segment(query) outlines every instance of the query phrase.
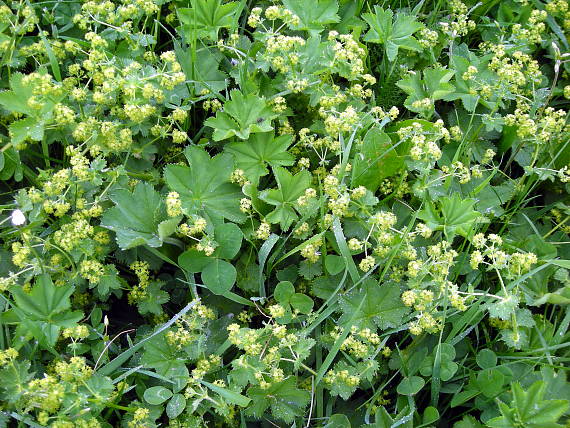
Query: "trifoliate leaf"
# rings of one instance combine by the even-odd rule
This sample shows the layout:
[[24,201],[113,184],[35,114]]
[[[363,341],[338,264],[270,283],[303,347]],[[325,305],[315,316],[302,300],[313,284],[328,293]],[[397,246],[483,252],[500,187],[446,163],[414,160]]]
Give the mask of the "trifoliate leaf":
[[400,298],[400,288],[394,283],[385,283],[381,285],[376,281],[369,278],[363,282],[361,289],[349,293],[341,296],[339,302],[343,311],[343,314],[339,322],[341,325],[353,320],[353,324],[361,328],[365,328],[376,329],[376,327],[383,329],[394,327],[401,325],[404,316],[409,310],[402,302]]
[[110,194],[110,199],[115,203],[115,207],[108,209],[103,216],[101,225],[115,232],[117,243],[122,250],[142,245],[147,245],[151,247],[159,247],[163,244],[158,233],[158,225],[167,218],[163,201],[161,197],[151,184],[139,182],[132,193],[125,189],[120,189]]
[[265,99],[252,94],[246,95],[236,89],[231,92],[231,100],[227,101],[224,105],[223,111],[218,111],[215,118],[210,118],[204,123],[208,126],[214,129],[213,138],[217,142],[235,136],[244,140],[248,139],[251,133],[268,132],[273,130],[271,120],[277,116],[267,104]]
[[232,259],[237,255],[242,244],[243,234],[240,228],[236,225],[232,223],[226,223],[215,227],[215,241],[217,242],[218,246],[213,254],[213,256],[225,259]]
[[293,309],[298,311],[303,314],[309,314],[313,308],[314,304],[313,300],[308,296],[304,294],[300,293],[296,293],[290,298],[289,302]]
[[224,153],[211,158],[204,149],[194,146],[190,146],[184,152],[189,163],[189,167],[178,165],[168,165],[165,172],[165,178],[170,188],[179,193],[183,210],[187,215],[204,213],[208,216],[215,218],[226,218],[232,221],[241,222],[246,218],[239,208],[239,201],[243,195],[238,186],[231,183],[229,179],[234,167],[234,163],[231,155]]
[[287,304],[291,298],[295,293],[295,289],[292,283],[288,281],[282,281],[278,283],[274,291],[274,297],[277,302],[281,304]]
[[174,419],[180,415],[184,410],[186,406],[186,398],[181,394],[175,394],[169,401],[166,407],[166,414],[170,419]]
[[291,166],[296,158],[287,152],[287,149],[292,142],[291,135],[285,135],[274,137],[273,132],[268,133],[258,133],[251,135],[247,142],[231,143],[225,147],[225,151],[234,155],[237,167],[243,170],[248,180],[255,184],[259,183],[259,178],[268,174],[269,172],[267,165],[274,167],[281,166]]
[[425,380],[421,377],[417,376],[410,376],[412,377],[407,377],[403,379],[397,387],[398,394],[407,395],[414,395],[418,393],[422,389],[425,384]]
[[162,386],[155,386],[149,388],[145,390],[143,396],[146,402],[152,405],[157,405],[161,404],[173,396],[172,391]]

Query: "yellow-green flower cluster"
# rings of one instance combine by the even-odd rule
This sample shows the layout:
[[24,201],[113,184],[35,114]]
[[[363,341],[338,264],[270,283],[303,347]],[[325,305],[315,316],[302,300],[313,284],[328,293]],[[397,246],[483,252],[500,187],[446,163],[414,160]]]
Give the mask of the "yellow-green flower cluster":
[[507,277],[514,278],[519,276],[529,271],[533,265],[539,261],[535,253],[529,252],[525,253],[517,252],[510,254],[501,249],[503,242],[502,238],[495,234],[490,234],[486,236],[480,233],[473,237],[473,244],[476,249],[471,254],[470,264],[473,269],[478,269],[480,264],[485,264],[495,269],[503,271]]

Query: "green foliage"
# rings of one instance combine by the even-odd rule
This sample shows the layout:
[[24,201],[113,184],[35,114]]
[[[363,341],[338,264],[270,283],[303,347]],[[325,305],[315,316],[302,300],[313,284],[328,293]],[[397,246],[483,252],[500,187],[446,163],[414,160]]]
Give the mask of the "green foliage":
[[246,95],[239,91],[235,90],[230,93],[231,100],[226,103],[223,111],[217,112],[215,118],[208,119],[205,124],[214,129],[213,137],[215,141],[225,140],[234,136],[244,140],[249,138],[251,133],[268,132],[272,130],[271,122],[276,116],[268,106],[264,99],[252,94]]
[[239,202],[240,194],[238,186],[230,183],[230,175],[234,167],[233,158],[228,154],[221,154],[211,158],[206,151],[194,146],[186,148],[184,153],[190,166],[168,165],[165,171],[165,178],[170,188],[179,193],[182,204],[182,208],[186,215],[197,214],[203,214],[213,219],[224,218],[234,221],[241,222],[246,218],[239,208]]
[[93,427],[394,427],[561,427],[569,425],[567,361],[570,338],[570,249],[570,153],[568,117],[570,94],[569,10],[564,0],[481,2],[373,2],[341,0],[237,0],[27,1],[0,3],[0,365],[0,426]]
[[107,211],[102,220],[102,225],[115,232],[117,244],[123,250],[146,244],[151,247],[161,247],[164,236],[160,236],[159,228],[167,219],[164,203],[158,192],[154,190],[153,186],[147,183],[139,183],[132,192],[126,189],[118,189],[109,196],[115,206]]
[[311,175],[306,171],[301,171],[294,175],[290,173],[287,169],[280,167],[275,167],[274,174],[278,188],[263,191],[259,196],[260,199],[276,207],[273,211],[268,214],[266,218],[270,223],[279,223],[283,230],[287,230],[290,226],[298,217],[293,205],[311,184]]
[[182,25],[182,31],[187,40],[194,38],[208,38],[215,41],[217,40],[220,28],[230,28],[235,20],[234,16],[239,9],[239,2],[231,2],[223,4],[220,0],[207,0],[203,1],[191,0],[190,2],[191,8],[180,8],[177,10],[178,16]]
[[378,6],[374,6],[374,13],[365,13],[361,16],[368,24],[370,28],[364,37],[365,41],[384,45],[385,54],[390,62],[395,61],[398,54],[399,49],[409,50],[418,52],[422,50],[421,46],[413,35],[424,26],[412,16],[404,13],[397,13],[395,17],[393,11],[389,9],[384,9]]
[[234,155],[237,167],[243,170],[247,178],[255,184],[258,184],[260,177],[265,176],[269,173],[268,165],[274,168],[281,166],[289,166],[293,164],[295,157],[286,151],[291,144],[291,136],[285,135],[276,137],[271,133],[266,132],[254,134],[245,142],[227,144],[226,151]]
[[379,284],[374,280],[368,279],[363,282],[362,288],[359,292],[353,291],[341,297],[340,304],[344,313],[339,323],[353,323],[362,328],[376,329],[376,327],[384,329],[400,325],[404,316],[408,311],[401,301],[399,287],[393,283]]
[[502,416],[489,420],[487,425],[494,428],[505,427],[514,427],[522,425],[530,427],[561,427],[562,425],[556,423],[568,408],[568,400],[561,399],[557,400],[543,400],[546,384],[538,380],[525,391],[518,383],[512,384],[512,402],[508,405],[499,401],[499,409]]

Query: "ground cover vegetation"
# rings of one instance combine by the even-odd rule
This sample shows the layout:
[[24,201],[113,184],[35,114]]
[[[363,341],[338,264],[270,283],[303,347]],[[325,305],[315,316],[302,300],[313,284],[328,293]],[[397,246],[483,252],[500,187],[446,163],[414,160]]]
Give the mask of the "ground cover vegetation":
[[291,0],[273,1],[171,0],[17,0],[0,3],[0,426],[72,428],[215,427],[568,427],[570,388],[567,378],[570,344],[570,240],[570,126],[567,119],[570,94],[570,5],[564,0],[401,1]]

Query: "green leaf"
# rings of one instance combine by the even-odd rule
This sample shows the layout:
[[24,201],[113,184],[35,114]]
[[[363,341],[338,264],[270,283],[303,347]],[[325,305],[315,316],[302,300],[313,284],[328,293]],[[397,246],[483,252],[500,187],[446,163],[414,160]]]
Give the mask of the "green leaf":
[[184,410],[186,406],[186,401],[185,397],[181,394],[174,394],[168,403],[166,407],[166,413],[169,419],[174,419],[180,415]]
[[215,141],[219,141],[230,138],[234,136],[244,140],[248,139],[251,133],[268,132],[274,130],[270,121],[277,116],[267,104],[265,99],[252,94],[245,95],[241,92],[237,90],[233,90],[230,95],[231,99],[224,104],[223,111],[217,111],[215,118],[209,118],[204,124],[214,129],[213,138]]
[[489,369],[495,367],[497,363],[497,357],[495,353],[490,349],[483,349],[477,353],[476,360],[478,366],[483,369]]
[[142,315],[151,313],[156,315],[160,315],[163,311],[161,305],[168,302],[170,299],[170,295],[165,291],[161,289],[162,283],[158,281],[153,281],[145,290],[146,294],[144,298],[137,303],[137,308]]
[[170,188],[179,193],[183,209],[186,215],[205,213],[212,218],[226,218],[232,221],[241,222],[245,220],[245,214],[239,210],[239,201],[243,195],[238,186],[230,183],[229,178],[235,166],[231,155],[224,153],[211,158],[204,149],[194,146],[190,146],[184,152],[189,163],[189,167],[178,165],[168,165],[165,172],[165,178]]
[[369,24],[370,28],[363,39],[368,42],[379,43],[384,45],[386,56],[391,63],[396,59],[399,49],[410,50],[420,52],[422,48],[418,41],[412,35],[424,26],[412,16],[401,13],[397,14],[393,21],[393,12],[389,9],[385,10],[378,6],[374,6],[374,14],[370,13],[366,13],[362,15],[363,19]]
[[[121,353],[111,361],[98,369],[97,373],[103,375],[109,375],[115,371],[141,348],[144,347],[145,351],[140,359],[142,364],[153,364],[152,367],[158,368],[160,367],[167,376],[169,367],[175,367],[179,375],[180,369],[185,371],[188,377],[188,370],[183,361],[177,360],[174,356],[176,350],[171,348],[164,338],[164,331],[174,324],[193,307],[197,304],[196,300],[189,303],[168,321],[157,329],[151,334],[147,336]],[[195,346],[197,353],[202,352],[199,346]]]
[[325,428],[351,428],[351,424],[347,416],[343,414],[334,414],[328,419],[326,424],[322,427]]
[[330,275],[335,275],[341,272],[345,269],[346,265],[342,256],[332,255],[327,254],[324,259],[325,259],[325,267],[327,271]]
[[[340,396],[344,400],[348,400],[354,393],[358,387],[358,385],[350,383],[340,380],[331,383],[326,385],[330,392],[331,396],[335,397]],[[351,376],[355,376],[359,377],[360,374],[357,368],[349,364],[342,360],[336,364],[334,368],[334,372],[346,371]]]
[[158,234],[160,239],[163,240],[168,237],[172,235],[176,232],[178,224],[179,224],[182,216],[177,216],[179,217],[170,218],[159,223],[158,226]]
[[503,374],[497,369],[487,369],[479,372],[477,376],[477,380],[476,383],[483,395],[489,398],[493,398],[499,394],[503,391],[503,385],[505,378]]
[[144,345],[144,351],[141,358],[141,363],[148,367],[155,369],[158,374],[167,377],[172,369],[176,370],[180,368],[186,368],[184,359],[177,358],[177,351],[176,347],[169,344],[166,340],[164,334],[159,334],[147,341]]
[[315,0],[311,2],[310,7],[307,7],[307,3],[303,0],[283,0],[283,5],[299,17],[300,21],[299,25],[293,27],[298,30],[309,30],[320,33],[326,24],[329,24],[339,22],[340,18],[337,14],[339,6],[336,0]]
[[28,140],[41,141],[44,135],[44,122],[31,116],[11,123],[9,127],[9,131],[12,143],[16,146]]
[[152,405],[157,405],[161,404],[173,396],[172,391],[162,386],[155,386],[150,388],[146,389],[143,395],[146,402]]
[[412,377],[407,377],[402,380],[397,387],[396,390],[398,394],[407,395],[414,395],[418,393],[422,389],[425,384],[425,380],[421,377],[417,376],[410,376]]
[[295,293],[295,289],[292,283],[288,281],[281,281],[276,287],[274,293],[274,297],[277,302],[283,304],[287,304],[291,298]]
[[258,133],[251,135],[248,141],[228,144],[224,150],[234,155],[236,162],[236,166],[244,171],[245,175],[252,183],[259,184],[259,178],[268,174],[269,172],[267,165],[272,167],[293,165],[295,158],[286,150],[292,142],[291,135],[285,135],[274,137],[273,131],[268,133]]
[[96,284],[90,286],[89,288],[96,287],[98,293],[101,298],[105,300],[109,295],[112,291],[116,291],[120,290],[123,285],[120,278],[114,265],[107,265],[105,268],[105,273]]
[[289,304],[295,309],[304,314],[310,313],[313,307],[314,303],[312,299],[308,296],[304,294],[300,293],[295,293],[290,299]]
[[310,186],[312,179],[311,174],[305,170],[299,172],[293,176],[286,168],[278,167],[274,169],[274,174],[278,185],[278,189],[265,190],[259,194],[261,199],[277,208],[266,216],[266,220],[274,224],[278,222],[283,230],[287,230],[293,221],[297,220],[298,216],[293,208],[295,202],[305,191]]
[[352,186],[355,187],[362,185],[374,193],[377,190],[384,179],[393,175],[404,167],[404,159],[398,155],[394,149],[392,141],[388,135],[379,129],[374,128],[366,134],[362,142],[354,156],[352,174]]
[[202,48],[193,53],[191,48],[184,50],[175,44],[176,50],[177,58],[188,80],[194,82],[194,87],[195,93],[199,93],[204,90],[207,90],[214,94],[223,91],[227,86],[228,76],[223,72],[219,70],[219,65],[223,57],[222,55],[216,55],[216,52],[205,48]]
[[202,279],[206,287],[215,294],[221,295],[231,290],[236,281],[237,273],[235,267],[231,264],[223,260],[218,259],[214,259],[202,270]]
[[[454,72],[450,70],[435,68],[426,68],[423,72],[423,80],[419,71],[409,75],[396,83],[398,87],[408,94],[404,104],[408,110],[419,113],[426,113],[422,108],[413,107],[413,102],[429,98],[432,102],[443,99],[455,90],[454,86],[448,82],[453,76]],[[433,112],[433,105],[428,109],[426,116],[430,117]]]
[[514,428],[522,426],[530,428],[547,428],[562,427],[562,425],[556,423],[568,408],[568,400],[563,399],[559,400],[543,400],[546,384],[541,381],[537,381],[530,386],[527,391],[523,390],[519,383],[512,383],[512,400],[509,405],[499,401],[499,409],[502,415],[487,421],[487,426],[494,428]]
[[226,223],[215,227],[215,240],[218,244],[218,246],[213,254],[213,256],[226,259],[233,259],[238,253],[242,243],[243,234],[240,228],[236,225],[232,223]]
[[22,73],[14,73],[10,79],[10,84],[11,90],[0,92],[0,105],[8,111],[20,113],[28,115],[33,115],[35,111],[28,105],[28,100],[33,94],[33,88],[22,84],[22,80],[24,76]]
[[217,393],[226,400],[231,403],[239,406],[244,407],[248,406],[251,401],[251,399],[242,395],[238,393],[211,383],[204,381],[199,381],[213,391]]
[[207,256],[202,252],[195,249],[191,249],[184,252],[180,255],[178,259],[178,263],[182,269],[190,273],[196,273],[200,272],[211,262],[212,258]]
[[401,325],[404,315],[408,312],[408,308],[403,304],[400,298],[400,288],[394,283],[385,283],[381,285],[375,280],[369,278],[363,281],[361,290],[351,292],[341,296],[339,302],[343,311],[343,315],[338,323],[342,325],[353,318],[353,324],[363,328],[375,329],[377,327],[384,329],[394,327]]
[[33,378],[33,373],[28,372],[31,364],[29,360],[20,361],[16,360],[0,369],[0,377],[2,381],[0,384],[0,398],[5,403],[15,404],[27,391],[21,386]]
[[296,387],[296,377],[292,376],[281,382],[273,382],[269,388],[265,389],[256,386],[249,388],[247,394],[253,401],[251,405],[246,409],[246,413],[260,419],[269,406],[274,417],[287,423],[292,423],[296,417],[300,417],[304,414],[304,410],[310,399],[310,392],[306,390],[301,390]]
[[218,31],[222,28],[230,28],[240,7],[239,2],[230,2],[223,4],[222,0],[190,0],[191,8],[183,8],[177,9],[178,16],[182,26],[182,31],[187,41],[197,38],[207,37],[211,40],[218,41]]
[[441,197],[438,201],[439,209],[440,213],[433,202],[429,202],[418,214],[418,218],[424,220],[429,227],[435,230],[443,230],[447,238],[451,241],[456,234],[466,237],[470,235],[473,230],[473,226],[477,220],[481,217],[481,214],[473,209],[477,201],[473,199],[463,199],[455,192],[450,198],[449,196]]
[[116,205],[107,210],[103,216],[101,225],[115,232],[117,244],[123,250],[146,244],[151,247],[158,247],[162,246],[162,240],[158,234],[158,225],[167,218],[163,201],[159,194],[150,183],[139,182],[132,193],[125,189],[120,189],[110,194],[110,198]]
[[483,424],[482,426],[474,417],[467,415],[466,414],[461,421],[457,422],[453,425],[453,428],[483,428]]
[[35,284],[29,294],[24,291],[21,287],[15,287],[12,291],[16,305],[28,317],[32,320],[39,321],[53,321],[55,315],[67,310],[71,307],[70,298],[75,288],[70,285],[64,285],[57,287],[54,285],[49,275],[43,274],[37,277]]

